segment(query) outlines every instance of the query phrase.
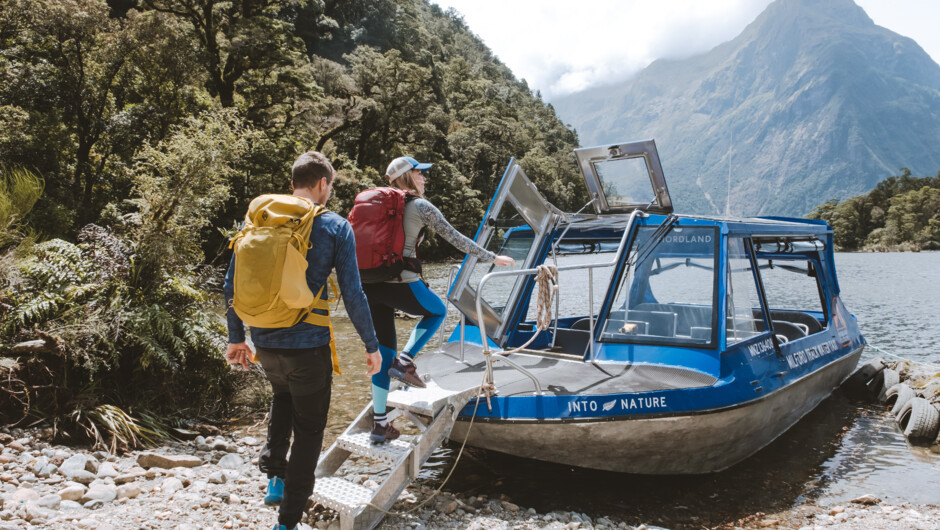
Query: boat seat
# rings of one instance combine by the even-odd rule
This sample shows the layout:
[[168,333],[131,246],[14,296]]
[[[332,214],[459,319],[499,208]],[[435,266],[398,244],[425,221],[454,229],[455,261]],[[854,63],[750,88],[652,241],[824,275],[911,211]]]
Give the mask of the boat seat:
[[806,335],[814,334],[822,331],[824,327],[816,318],[809,314],[801,311],[779,310],[771,310],[771,316],[774,321],[786,321],[794,324],[804,329]]
[[806,336],[803,328],[791,322],[785,321],[774,320],[773,323],[774,330],[776,334],[784,336],[789,341],[797,340]]
[[[576,321],[571,325],[570,329],[585,330],[590,330],[590,319],[586,317],[580,319]],[[597,325],[597,320],[595,317],[595,328]]]
[[625,323],[632,323],[645,324],[646,332],[638,329],[637,333],[663,337],[674,337],[676,333],[677,318],[677,314],[673,312],[627,310]]
[[692,326],[690,329],[690,338],[694,340],[702,340],[707,341],[711,339],[712,329],[709,327],[702,327]]
[[[794,324],[801,328],[805,333],[805,335],[811,335],[825,330],[825,325],[821,323],[814,317],[810,314],[802,311],[792,310],[781,310],[775,309],[770,311],[771,319],[775,321],[782,321]],[[758,308],[753,309],[754,318],[758,320],[762,318],[762,311]]]
[[590,339],[590,333],[588,330],[559,328],[555,337],[555,347],[563,353],[575,355],[584,355],[589,345]]

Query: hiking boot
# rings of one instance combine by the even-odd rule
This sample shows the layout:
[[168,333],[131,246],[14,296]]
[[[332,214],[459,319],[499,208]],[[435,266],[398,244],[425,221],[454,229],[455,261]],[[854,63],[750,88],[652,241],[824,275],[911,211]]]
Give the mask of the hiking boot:
[[404,364],[397,357],[388,371],[388,375],[392,378],[402,382],[406,385],[419,388],[426,388],[426,384],[421,380],[416,371],[416,366],[414,363]]
[[267,487],[266,495],[263,500],[264,504],[269,505],[276,505],[282,502],[284,495],[284,483],[282,479],[278,477],[272,477],[269,481]]
[[375,422],[370,438],[370,439],[373,444],[380,444],[399,438],[400,433],[392,424],[390,421],[384,426]]

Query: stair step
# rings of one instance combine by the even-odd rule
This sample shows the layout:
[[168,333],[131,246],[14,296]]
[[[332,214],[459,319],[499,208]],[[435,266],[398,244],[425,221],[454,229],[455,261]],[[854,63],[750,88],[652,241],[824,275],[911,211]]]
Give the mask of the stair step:
[[353,515],[363,506],[372,500],[374,493],[371,489],[336,477],[324,477],[316,480],[314,490],[311,498],[316,502],[324,506],[332,509],[342,514]]
[[412,451],[412,444],[401,439],[394,440],[381,444],[373,444],[370,439],[370,432],[362,432],[353,433],[345,433],[336,439],[339,446],[355,454],[383,461],[392,464],[397,462]]
[[388,396],[388,405],[424,415],[434,416],[449,403],[465,404],[467,399],[475,394],[479,386],[475,383],[472,387],[456,390],[442,388],[433,381],[429,381],[426,388],[418,388],[408,387],[390,392]]

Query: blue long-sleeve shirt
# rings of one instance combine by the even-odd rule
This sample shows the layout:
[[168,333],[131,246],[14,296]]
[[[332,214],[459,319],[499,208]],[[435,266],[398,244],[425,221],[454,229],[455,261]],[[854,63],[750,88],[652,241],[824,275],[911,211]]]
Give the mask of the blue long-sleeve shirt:
[[[323,286],[324,290],[323,299],[329,295],[328,276],[335,267],[339,286],[348,315],[369,353],[377,352],[379,343],[376,337],[366,297],[361,286],[355,250],[354,234],[347,220],[332,211],[315,217],[310,237],[311,246],[307,253],[308,266],[306,276],[309,288],[315,295]],[[312,348],[329,344],[330,332],[328,328],[301,322],[289,328],[265,328],[251,327],[252,340],[255,345],[265,348]],[[234,254],[224,281],[223,288],[227,304],[227,322],[229,343],[240,343],[246,340],[244,324],[234,311],[231,302],[234,296]],[[320,309],[314,312],[323,313]]]

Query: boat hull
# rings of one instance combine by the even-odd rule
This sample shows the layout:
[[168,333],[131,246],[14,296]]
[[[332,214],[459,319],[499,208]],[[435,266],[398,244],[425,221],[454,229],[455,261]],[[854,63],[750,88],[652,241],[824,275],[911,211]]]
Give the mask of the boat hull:
[[475,419],[468,437],[469,418],[462,417],[451,433],[450,439],[460,444],[466,437],[468,445],[522,457],[586,468],[638,474],[701,474],[721,471],[747,458],[772,442],[828,397],[855,368],[863,348],[858,349],[770,394],[737,406],[686,414],[661,417],[599,419],[592,421]]

